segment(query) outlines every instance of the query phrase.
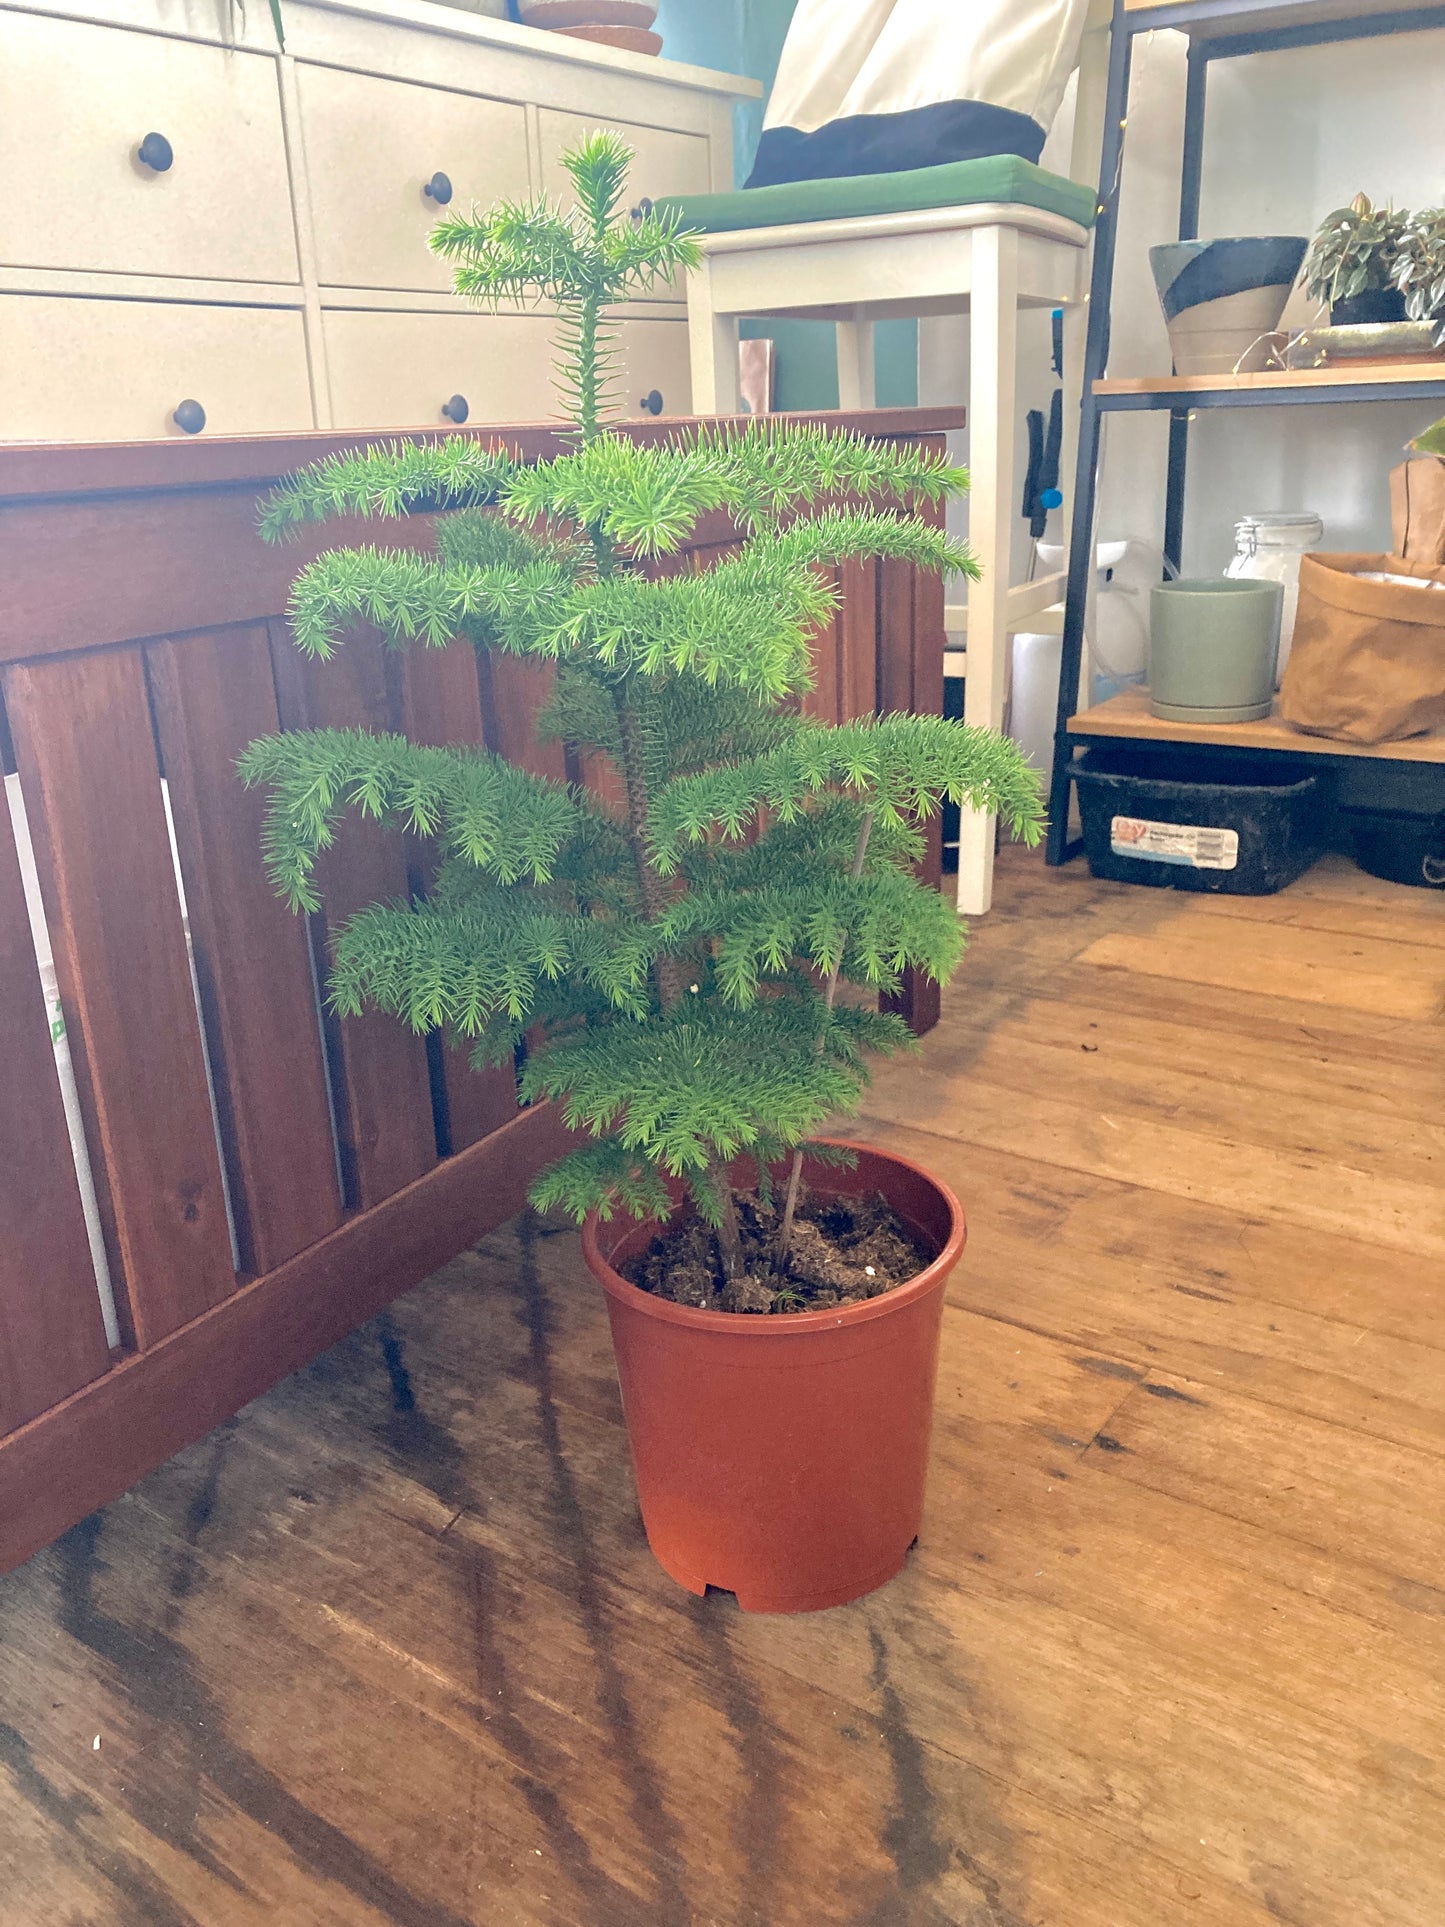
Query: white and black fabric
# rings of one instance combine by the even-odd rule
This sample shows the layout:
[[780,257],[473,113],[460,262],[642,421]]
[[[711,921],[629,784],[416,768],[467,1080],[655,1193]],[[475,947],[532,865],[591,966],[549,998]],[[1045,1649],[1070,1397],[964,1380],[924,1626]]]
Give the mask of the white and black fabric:
[[1079,52],[1089,0],[798,0],[772,89],[749,188],[800,180],[900,171],[1007,153],[1036,163]]

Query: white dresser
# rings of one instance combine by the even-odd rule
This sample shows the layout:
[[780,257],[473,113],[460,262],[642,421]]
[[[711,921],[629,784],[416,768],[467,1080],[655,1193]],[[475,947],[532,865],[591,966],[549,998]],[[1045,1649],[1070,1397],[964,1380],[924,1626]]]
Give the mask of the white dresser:
[[[732,186],[731,102],[758,91],[753,82],[488,19],[424,0],[284,0],[286,51],[277,50],[266,1],[89,0],[84,13],[38,2],[23,9],[0,4],[0,440],[130,440],[187,435],[535,421],[552,415],[550,319],[536,308],[481,316],[463,309],[423,238],[440,210],[564,185],[557,157],[586,128],[616,126],[637,149],[631,197]],[[623,312],[622,391],[628,413],[687,413],[690,403],[685,305],[675,286]]]

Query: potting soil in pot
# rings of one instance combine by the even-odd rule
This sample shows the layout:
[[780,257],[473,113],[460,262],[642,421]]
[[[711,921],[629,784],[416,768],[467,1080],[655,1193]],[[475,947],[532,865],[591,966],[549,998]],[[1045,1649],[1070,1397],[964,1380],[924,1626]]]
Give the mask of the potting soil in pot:
[[797,1210],[788,1262],[780,1274],[771,1263],[782,1207],[781,1191],[770,1204],[753,1192],[737,1192],[736,1198],[744,1253],[744,1271],[729,1281],[723,1272],[713,1231],[691,1213],[671,1221],[636,1259],[621,1267],[626,1278],[639,1288],[676,1303],[700,1309],[756,1314],[822,1311],[877,1296],[914,1278],[935,1256],[878,1193],[862,1198],[802,1197]]

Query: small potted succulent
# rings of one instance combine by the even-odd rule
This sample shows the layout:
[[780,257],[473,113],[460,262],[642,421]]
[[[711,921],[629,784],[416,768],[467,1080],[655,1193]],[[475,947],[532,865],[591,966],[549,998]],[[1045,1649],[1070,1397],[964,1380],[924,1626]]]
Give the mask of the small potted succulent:
[[1399,246],[1394,269],[1394,285],[1403,298],[1406,315],[1411,321],[1431,324],[1433,345],[1437,348],[1445,346],[1445,208],[1431,208],[1408,215]]
[[[878,1007],[907,967],[946,978],[963,943],[955,910],[915,877],[924,821],[948,799],[995,813],[1030,842],[1039,834],[1038,778],[1006,738],[937,717],[900,714],[825,727],[798,708],[812,677],[810,637],[836,606],[826,569],[858,556],[975,572],[967,551],[913,505],[940,504],[967,480],[940,455],[786,420],[686,427],[645,446],[608,425],[607,310],[699,258],[695,241],[663,210],[630,220],[623,193],[630,154],[618,135],[598,132],[564,159],[576,206],[536,201],[447,216],[430,236],[465,294],[488,303],[543,297],[558,311],[572,449],[533,467],[470,438],[344,455],[297,474],[269,503],[269,535],[339,515],[436,514],[436,557],[370,548],[324,554],[296,578],[291,621],[300,648],[327,657],[357,622],[376,622],[395,646],[471,642],[555,666],[549,729],[617,777],[598,791],[539,778],[479,749],[437,748],[355,731],[292,732],[253,744],[242,773],[271,789],[266,848],[276,883],[298,909],[318,906],[313,866],[348,811],[397,822],[441,846],[435,885],[426,896],[364,908],[336,934],[328,995],[343,1016],[372,1006],[468,1042],[477,1065],[516,1065],[520,1101],[555,1100],[580,1141],[532,1185],[532,1202],[583,1222],[585,1260],[606,1292],[644,1521],[658,1560],[694,1591],[720,1585],[753,1610],[801,1610],[843,1603],[896,1573],[919,1526],[944,1282],[963,1246],[963,1214],[946,1186],[900,1156],[816,1139],[828,1119],[860,1102],[869,1056],[910,1042],[902,1021]],[[721,509],[739,530],[739,548],[703,571],[666,569],[700,519]]]
[[1408,215],[1391,207],[1377,207],[1361,192],[1345,207],[1334,210],[1321,222],[1311,242],[1302,269],[1301,282],[1310,298],[1327,305],[1331,326],[1403,321],[1406,314],[1405,299],[1397,280]]

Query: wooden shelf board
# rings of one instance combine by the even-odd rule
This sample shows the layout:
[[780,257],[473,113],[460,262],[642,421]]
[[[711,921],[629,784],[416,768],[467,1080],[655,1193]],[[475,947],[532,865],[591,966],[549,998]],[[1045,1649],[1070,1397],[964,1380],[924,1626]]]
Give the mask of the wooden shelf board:
[[1068,733],[1083,738],[1120,738],[1186,745],[1196,744],[1310,755],[1346,756],[1426,764],[1445,764],[1445,733],[1367,746],[1305,735],[1284,724],[1276,713],[1261,721],[1230,724],[1188,724],[1163,720],[1150,714],[1147,690],[1135,686],[1069,719]]
[[1220,394],[1342,387],[1375,386],[1386,388],[1400,383],[1438,381],[1445,392],[1445,358],[1396,363],[1368,363],[1352,369],[1347,363],[1320,368],[1231,375],[1130,377],[1095,381],[1094,392],[1098,395],[1161,395]]
[[[1260,4],[1260,0],[1240,0],[1240,4],[1212,12],[1209,18],[1178,21],[1178,27],[1196,40],[1366,19],[1376,15],[1415,10],[1408,0],[1274,0],[1274,4]],[[1183,16],[1188,10],[1189,0],[1178,0],[1177,6],[1171,7],[1168,0],[1124,0],[1125,14],[1154,13],[1161,15],[1160,25],[1174,24],[1162,17],[1173,11]]]

